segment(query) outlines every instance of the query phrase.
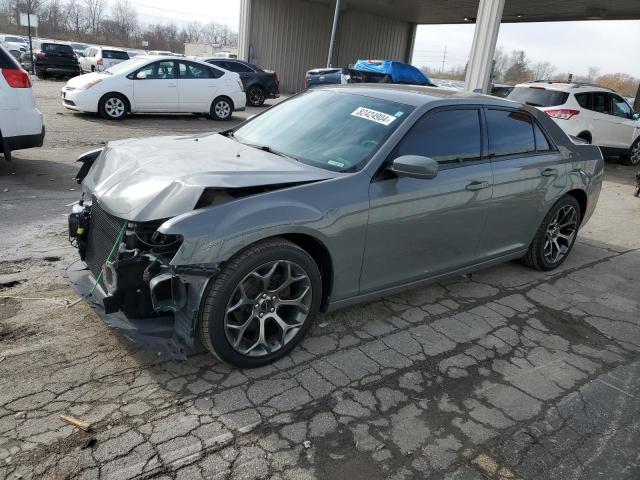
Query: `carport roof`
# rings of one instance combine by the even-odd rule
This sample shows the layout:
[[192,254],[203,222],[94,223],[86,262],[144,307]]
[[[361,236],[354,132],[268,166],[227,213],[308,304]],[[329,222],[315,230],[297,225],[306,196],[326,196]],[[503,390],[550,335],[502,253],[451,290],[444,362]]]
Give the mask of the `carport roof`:
[[[625,20],[640,19],[640,0],[506,0],[504,8],[503,23],[524,22],[570,21],[581,20]],[[469,23],[474,21],[478,10],[479,0],[342,0],[343,8],[368,12],[383,16],[421,24],[438,24]],[[334,4],[336,0],[313,0],[321,3]]]

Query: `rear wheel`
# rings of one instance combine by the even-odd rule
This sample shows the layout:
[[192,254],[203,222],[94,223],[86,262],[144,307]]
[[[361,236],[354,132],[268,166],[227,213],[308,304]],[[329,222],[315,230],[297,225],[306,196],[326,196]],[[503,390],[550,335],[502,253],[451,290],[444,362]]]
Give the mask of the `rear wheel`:
[[566,260],[574,245],[581,219],[580,207],[576,199],[570,195],[565,195],[552,207],[544,219],[537,232],[523,261],[532,268],[543,271],[548,271],[557,268]]
[[306,335],[320,306],[322,285],[320,272],[312,257],[305,251],[294,244],[283,239],[273,239],[252,246],[229,261],[219,275],[212,281],[200,313],[199,328],[201,341],[209,351],[225,363],[242,368],[254,368],[273,362],[290,352]]
[[624,159],[624,163],[628,165],[635,166],[640,165],[640,136],[634,143],[631,148],[628,156]]
[[247,101],[251,106],[258,107],[263,105],[266,99],[265,94],[263,88],[257,85],[253,85],[255,86],[251,86],[247,92]]
[[219,97],[214,100],[211,106],[210,113],[211,117],[215,120],[224,121],[230,119],[233,112],[233,106],[231,102],[228,98],[224,97]]
[[104,119],[111,120],[122,120],[128,111],[128,104],[126,100],[122,95],[115,93],[109,93],[102,97],[99,103],[99,112]]

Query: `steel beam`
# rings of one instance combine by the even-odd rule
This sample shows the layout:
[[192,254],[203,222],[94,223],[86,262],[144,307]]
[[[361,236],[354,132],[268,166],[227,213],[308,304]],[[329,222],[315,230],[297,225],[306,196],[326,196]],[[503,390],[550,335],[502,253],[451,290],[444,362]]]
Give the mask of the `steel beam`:
[[333,57],[338,25],[339,19],[340,14],[341,0],[336,0],[336,4],[334,16],[333,23],[331,38],[328,55],[327,66],[329,69],[332,65],[332,61]]

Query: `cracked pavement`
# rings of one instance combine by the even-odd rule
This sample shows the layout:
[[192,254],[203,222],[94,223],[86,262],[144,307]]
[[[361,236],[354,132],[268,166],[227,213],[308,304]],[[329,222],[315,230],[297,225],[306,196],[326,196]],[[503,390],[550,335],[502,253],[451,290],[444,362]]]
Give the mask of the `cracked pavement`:
[[[0,295],[35,299],[0,298],[0,382],[0,478],[303,479],[543,479],[640,478],[640,406],[640,201],[632,197],[633,170],[610,163],[597,213],[581,234],[572,256],[559,271],[538,273],[514,262],[319,317],[308,338],[287,357],[271,366],[245,371],[225,367],[200,349],[183,362],[170,361],[140,348],[103,324],[83,302],[68,309],[64,301],[77,299],[62,277],[64,268],[76,258],[67,242],[62,214],[30,227],[31,239],[24,245],[19,235],[9,239],[0,261]],[[61,413],[92,423],[88,433],[59,420]],[[47,149],[50,162],[71,165],[62,149]],[[12,181],[4,164],[0,168],[0,186]],[[24,164],[38,151],[21,152]],[[82,124],[84,117],[73,116],[70,121]]]

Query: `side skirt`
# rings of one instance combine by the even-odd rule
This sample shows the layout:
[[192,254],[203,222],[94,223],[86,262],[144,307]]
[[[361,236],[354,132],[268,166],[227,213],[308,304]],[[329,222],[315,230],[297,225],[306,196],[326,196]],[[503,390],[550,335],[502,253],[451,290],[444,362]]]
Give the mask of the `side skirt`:
[[408,289],[436,282],[444,279],[462,275],[517,259],[521,258],[526,254],[527,250],[522,250],[513,253],[478,263],[474,265],[449,272],[399,285],[341,300],[329,303],[327,312],[330,312],[357,304],[374,300],[387,296],[395,294]]

